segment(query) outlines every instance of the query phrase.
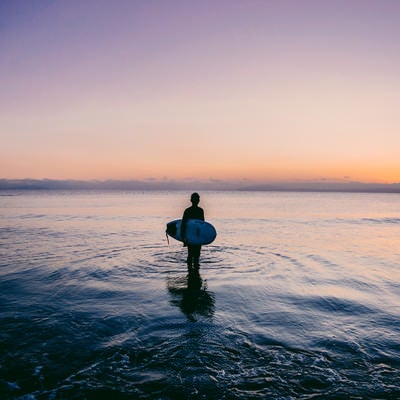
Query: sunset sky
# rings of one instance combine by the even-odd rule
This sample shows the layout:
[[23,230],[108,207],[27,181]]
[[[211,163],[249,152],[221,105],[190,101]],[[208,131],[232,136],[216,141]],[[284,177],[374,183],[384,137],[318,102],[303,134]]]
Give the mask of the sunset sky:
[[343,180],[390,183],[400,182],[400,0],[258,0],[168,1],[39,0],[35,1],[1,0],[0,8],[0,178],[103,179],[211,179],[268,181],[289,180]]

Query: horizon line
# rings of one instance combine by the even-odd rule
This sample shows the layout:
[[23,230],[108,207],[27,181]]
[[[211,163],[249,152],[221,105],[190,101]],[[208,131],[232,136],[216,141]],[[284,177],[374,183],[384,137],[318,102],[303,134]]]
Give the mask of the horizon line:
[[354,181],[314,180],[300,181],[258,181],[244,180],[200,179],[193,178],[180,180],[167,178],[163,179],[155,179],[151,178],[142,180],[136,179],[109,179],[101,180],[95,179],[89,180],[67,179],[33,179],[29,178],[21,179],[8,179],[2,178],[0,181],[0,191],[13,190],[121,190],[133,191],[181,190],[250,191],[317,192],[343,192],[366,193],[400,193],[400,183],[385,183],[371,182],[369,183]]

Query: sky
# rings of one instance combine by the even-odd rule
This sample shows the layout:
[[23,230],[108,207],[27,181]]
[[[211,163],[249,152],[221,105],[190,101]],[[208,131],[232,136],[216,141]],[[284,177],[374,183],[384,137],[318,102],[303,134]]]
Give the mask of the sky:
[[400,1],[396,0],[195,0],[128,0],[39,0],[28,2],[20,0],[1,0],[0,6],[0,178],[13,179],[168,179],[187,180],[192,179],[264,182],[307,180],[400,183]]

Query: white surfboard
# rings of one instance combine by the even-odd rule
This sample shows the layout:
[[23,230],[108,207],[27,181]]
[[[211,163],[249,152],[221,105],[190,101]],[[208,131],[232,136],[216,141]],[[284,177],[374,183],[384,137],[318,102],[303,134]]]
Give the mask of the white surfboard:
[[[188,244],[191,245],[206,245],[211,243],[215,240],[216,236],[216,231],[213,225],[207,222],[200,220],[191,219],[187,220],[185,236]],[[177,240],[182,242],[181,233],[181,226],[182,220],[180,219],[167,223],[166,233],[170,236]]]

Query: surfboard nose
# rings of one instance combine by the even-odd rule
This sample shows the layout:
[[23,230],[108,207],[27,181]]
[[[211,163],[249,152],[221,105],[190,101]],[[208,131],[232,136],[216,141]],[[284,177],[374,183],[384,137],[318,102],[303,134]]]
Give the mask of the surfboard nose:
[[176,234],[176,222],[174,221],[175,222],[171,222],[167,224],[167,228],[166,230],[167,234],[168,234],[174,237]]

